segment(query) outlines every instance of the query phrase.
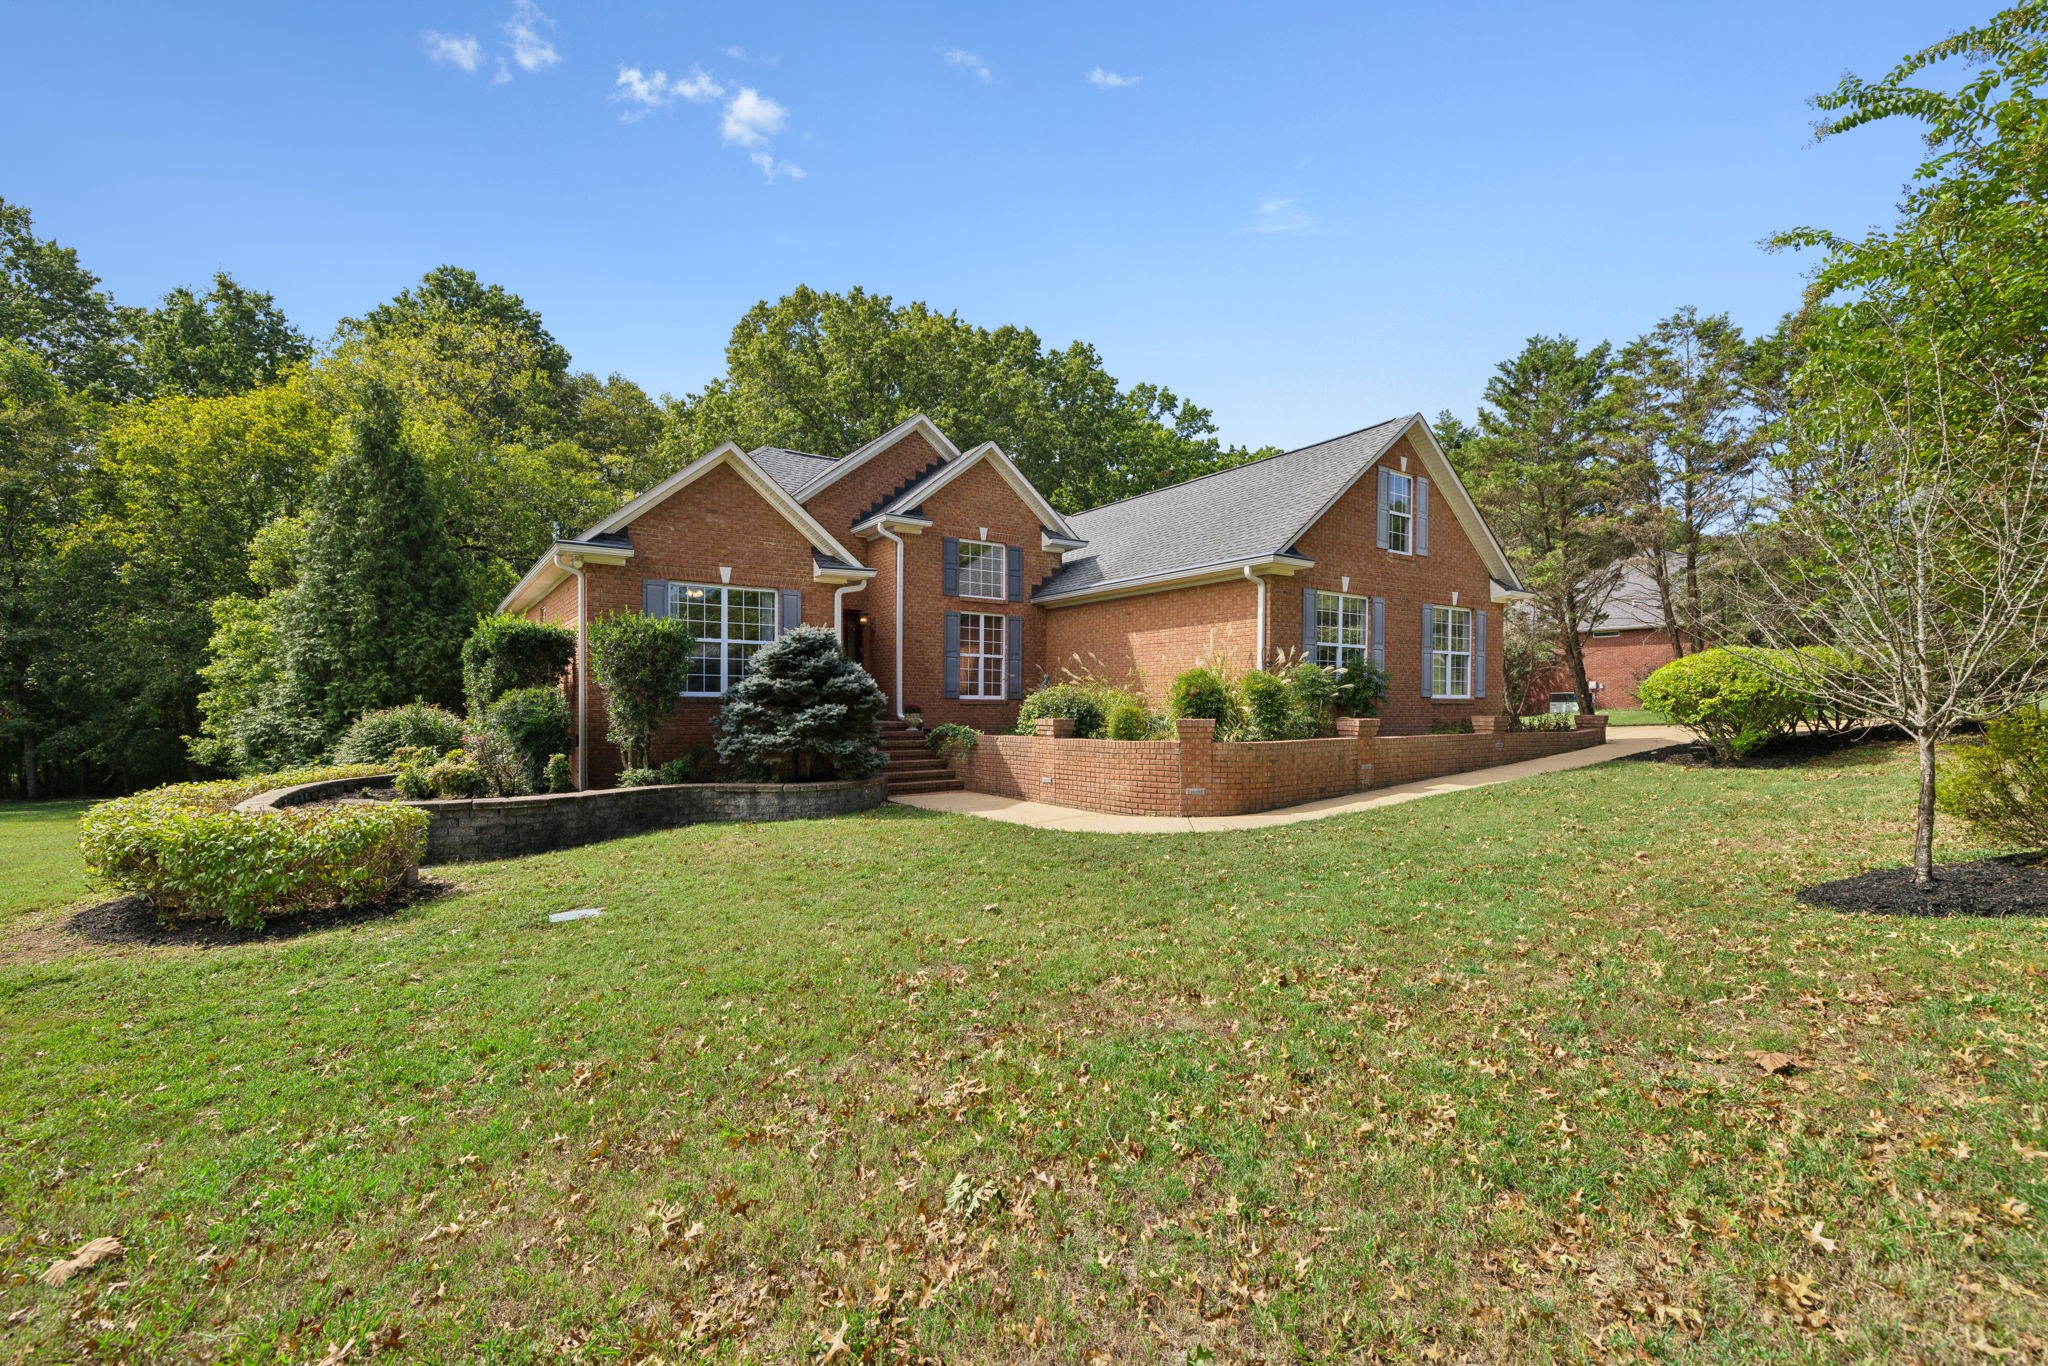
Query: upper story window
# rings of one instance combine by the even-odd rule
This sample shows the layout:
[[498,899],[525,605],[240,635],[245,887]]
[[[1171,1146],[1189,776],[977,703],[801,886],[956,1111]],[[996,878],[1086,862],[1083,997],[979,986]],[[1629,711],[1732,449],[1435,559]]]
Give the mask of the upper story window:
[[681,583],[671,583],[671,614],[688,624],[697,642],[684,694],[691,696],[720,696],[743,677],[753,652],[776,637],[776,595],[774,591]]
[[1390,471],[1388,476],[1387,513],[1387,548],[1394,553],[1413,553],[1414,476],[1408,474]]
[[1369,603],[1367,597],[1336,593],[1318,592],[1316,596],[1316,621],[1314,663],[1340,671],[1353,662],[1362,665],[1368,662],[1369,639],[1368,635]]
[[1006,552],[1004,545],[963,539],[957,543],[959,595],[967,597],[1003,600],[1008,595],[1005,570]]
[[962,699],[999,700],[1005,697],[1005,680],[1004,617],[995,614],[960,613],[959,695]]
[[1450,607],[1431,607],[1430,612],[1430,630],[1427,645],[1431,682],[1430,696],[1441,698],[1466,698],[1472,696],[1472,613],[1470,609]]

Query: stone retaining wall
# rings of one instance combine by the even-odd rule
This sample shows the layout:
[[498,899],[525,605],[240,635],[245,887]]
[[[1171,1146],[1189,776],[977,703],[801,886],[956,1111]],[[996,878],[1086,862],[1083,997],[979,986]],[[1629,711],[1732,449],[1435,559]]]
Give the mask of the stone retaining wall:
[[[867,810],[886,801],[886,780],[879,776],[870,779],[797,784],[706,783],[592,790],[570,793],[497,798],[439,799],[405,803],[429,812],[430,823],[425,865],[515,857],[570,848],[649,831],[704,822],[815,819]],[[238,811],[278,810],[334,799],[364,788],[389,784],[394,775],[387,774],[310,783],[263,793],[238,805]]]
[[1215,742],[1213,720],[1180,720],[1173,740],[1133,742],[1073,739],[1071,720],[1039,720],[1035,736],[985,735],[954,766],[969,791],[1118,814],[1182,816],[1243,814],[1582,749],[1605,742],[1606,717],[1581,716],[1574,731],[1505,731],[1499,717],[1474,718],[1474,733],[1380,737],[1377,720],[1339,719],[1334,738],[1269,742]]

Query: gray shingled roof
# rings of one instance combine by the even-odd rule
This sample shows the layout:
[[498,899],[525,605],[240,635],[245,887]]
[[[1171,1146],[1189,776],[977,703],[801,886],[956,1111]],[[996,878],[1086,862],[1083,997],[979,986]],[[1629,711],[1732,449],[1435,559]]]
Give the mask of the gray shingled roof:
[[1067,519],[1087,547],[1071,553],[1033,597],[1077,591],[1116,581],[1157,576],[1219,564],[1236,563],[1290,551],[1297,536],[1404,431],[1411,418],[1403,416],[1339,437],[1083,512]]
[[748,452],[749,457],[781,488],[793,495],[835,463],[834,459],[777,447],[764,446]]

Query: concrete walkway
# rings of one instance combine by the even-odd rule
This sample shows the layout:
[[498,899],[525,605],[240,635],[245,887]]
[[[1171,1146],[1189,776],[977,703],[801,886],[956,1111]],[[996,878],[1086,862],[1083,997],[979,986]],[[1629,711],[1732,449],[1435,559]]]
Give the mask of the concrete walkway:
[[1677,726],[1610,727],[1607,742],[1601,746],[1307,803],[1291,807],[1233,816],[1171,817],[1110,814],[969,792],[942,792],[899,796],[892,801],[922,809],[970,815],[1039,828],[1101,833],[1177,833],[1259,829],[1389,806],[1441,793],[1461,791],[1596,764],[1694,739],[1692,732]]

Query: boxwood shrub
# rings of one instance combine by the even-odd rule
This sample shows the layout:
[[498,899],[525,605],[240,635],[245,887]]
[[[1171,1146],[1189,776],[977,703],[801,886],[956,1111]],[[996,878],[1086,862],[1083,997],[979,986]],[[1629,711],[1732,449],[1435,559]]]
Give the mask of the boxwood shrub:
[[349,727],[336,746],[333,757],[339,764],[381,764],[391,760],[400,749],[420,746],[439,752],[461,745],[464,734],[464,721],[449,711],[429,703],[414,703],[363,712]]
[[80,849],[97,886],[139,895],[164,919],[219,919],[238,929],[260,929],[266,917],[372,902],[395,889],[424,854],[428,822],[426,813],[394,802],[243,813],[232,808],[242,800],[274,788],[333,778],[367,776],[384,770],[378,765],[357,765],[295,771],[216,782],[174,785],[94,805],[80,818]]
[[1732,647],[1710,649],[1666,663],[1641,682],[1636,690],[1643,706],[1695,731],[1713,757],[1724,760],[1742,758],[1790,732],[1812,710],[1807,696],[1794,680],[1805,671],[1795,657],[1781,657],[1762,650]]

